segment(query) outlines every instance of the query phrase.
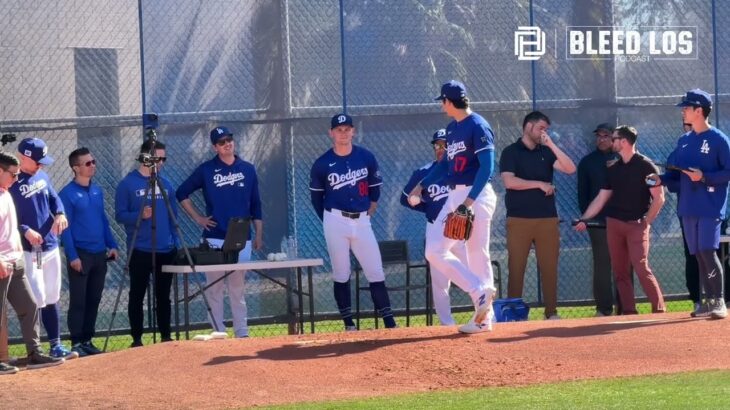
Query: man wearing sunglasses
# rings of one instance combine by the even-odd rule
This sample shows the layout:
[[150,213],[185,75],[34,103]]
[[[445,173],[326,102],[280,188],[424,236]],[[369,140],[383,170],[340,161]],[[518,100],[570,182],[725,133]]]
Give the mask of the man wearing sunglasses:
[[[431,143],[434,151],[434,161],[414,171],[409,181],[403,190],[400,200],[402,205],[425,214],[427,220],[425,246],[426,252],[434,251],[433,247],[439,244],[438,238],[443,235],[443,228],[437,218],[448,196],[450,190],[444,177],[422,189],[419,197],[409,197],[411,191],[430,171],[443,157],[446,152],[446,129],[440,129],[434,133]],[[441,325],[448,326],[456,324],[451,314],[449,291],[451,283],[450,279],[436,267],[432,266],[430,270],[434,307]],[[459,260],[466,261],[466,251],[463,243],[459,242],[451,249]]]
[[69,281],[69,300],[68,323],[73,351],[77,352],[80,357],[101,353],[92,342],[95,332],[95,327],[98,309],[104,287],[107,270],[107,258],[114,260],[118,257],[117,244],[113,236],[104,208],[104,195],[100,187],[91,181],[96,171],[96,162],[88,148],[82,147],[71,152],[67,159],[75,177],[58,193],[63,202],[70,228],[65,230],[61,236],[66,256]]
[[67,228],[68,224],[62,202],[52,185],[50,178],[42,167],[53,164],[54,160],[48,155],[46,143],[40,137],[24,138],[18,146],[21,173],[17,182],[9,190],[15,203],[28,278],[39,308],[42,322],[46,331],[51,348],[50,353],[53,357],[72,358],[78,357],[77,353],[71,351],[62,344],[60,338],[60,310],[58,304],[61,292],[61,259],[58,247],[60,234]]
[[[594,131],[596,149],[582,158],[578,165],[577,172],[578,182],[577,189],[578,201],[580,212],[585,212],[589,204],[598,194],[606,180],[608,165],[617,159],[617,155],[613,152],[612,135],[615,127],[607,122],[598,125]],[[594,218],[603,225],[590,227],[588,229],[592,251],[593,265],[593,274],[592,278],[593,294],[596,305],[596,316],[610,316],[613,311],[614,294],[609,252],[605,224],[605,215],[603,211]]]
[[[174,190],[169,180],[160,174],[166,158],[165,143],[148,139],[140,146],[139,167],[129,173],[118,185],[115,196],[115,220],[124,226],[127,239],[127,248],[130,253],[129,262],[130,283],[128,309],[131,335],[133,339],[131,347],[139,347],[143,345],[142,339],[144,328],[144,298],[148,288],[153,268],[152,257],[155,257],[154,284],[157,318],[157,326],[163,342],[171,341],[171,305],[170,294],[173,275],[161,272],[162,266],[173,264],[179,243],[173,218],[169,213],[161,190],[164,189],[169,199]],[[148,158],[156,158],[159,184],[154,195],[150,191],[151,166],[154,162]],[[177,202],[169,201],[173,212],[177,216]],[[142,219],[135,233],[136,223],[141,211]],[[155,239],[153,248],[152,230],[153,222],[155,227]],[[155,201],[155,212],[153,221],[152,201]],[[135,243],[130,243],[136,232]]]
[[[189,216],[203,229],[203,237],[212,248],[222,248],[230,218],[237,217],[250,218],[253,222],[255,233],[253,240],[249,237],[244,248],[239,253],[239,262],[250,261],[252,249],[257,250],[261,249],[263,228],[261,203],[255,166],[235,155],[235,144],[232,133],[226,127],[220,126],[210,130],[210,140],[216,156],[197,167],[191,175],[181,184],[176,193],[176,197]],[[233,317],[234,335],[239,338],[248,337],[247,310],[244,291],[245,279],[245,271],[241,270],[232,272],[225,280],[218,280],[224,276],[224,272],[206,272],[206,279],[210,287],[205,291],[212,313],[211,323],[216,331],[225,331],[224,319],[224,290],[227,282],[229,300]],[[206,204],[206,217],[199,212],[189,197],[197,190],[201,190]]]

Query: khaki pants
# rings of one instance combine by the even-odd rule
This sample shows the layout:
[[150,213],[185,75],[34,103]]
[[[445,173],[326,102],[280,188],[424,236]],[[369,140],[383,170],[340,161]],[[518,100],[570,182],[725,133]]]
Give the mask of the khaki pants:
[[559,250],[559,221],[557,217],[549,218],[527,218],[507,217],[507,240],[509,276],[508,285],[508,297],[513,298],[522,297],[524,284],[524,276],[528,257],[531,246],[534,242],[538,268],[542,284],[542,292],[546,318],[557,313],[557,273]]

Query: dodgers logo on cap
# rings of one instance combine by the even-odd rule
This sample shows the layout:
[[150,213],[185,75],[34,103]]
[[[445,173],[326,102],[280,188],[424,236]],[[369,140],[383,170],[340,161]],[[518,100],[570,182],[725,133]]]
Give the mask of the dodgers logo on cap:
[[227,127],[221,126],[219,126],[211,130],[210,135],[210,139],[212,144],[216,144],[221,138],[228,136],[233,136],[233,135],[229,130]]
[[442,85],[440,95],[433,100],[443,100],[448,99],[454,101],[459,101],[466,97],[466,89],[464,84],[456,80],[452,80]]
[[438,129],[433,135],[432,139],[432,143],[433,143],[440,140],[443,141],[447,140],[446,139],[446,129]]
[[353,127],[353,121],[352,117],[346,114],[342,113],[341,113],[332,117],[331,122],[331,129],[333,129],[339,126],[340,126],[344,125]]

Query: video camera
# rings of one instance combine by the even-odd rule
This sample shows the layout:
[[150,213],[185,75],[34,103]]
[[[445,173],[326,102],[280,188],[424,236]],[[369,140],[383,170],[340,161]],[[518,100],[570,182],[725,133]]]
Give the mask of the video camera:
[[3,134],[0,138],[0,143],[4,146],[17,140],[17,138],[16,134],[10,133],[8,134]]
[[156,130],[159,125],[159,118],[157,114],[153,113],[145,113],[143,117],[144,136],[146,141],[152,142],[150,152],[144,153],[140,153],[137,159],[137,161],[148,167],[152,167],[164,160],[163,159],[154,155],[155,151],[154,144],[157,140],[157,132]]

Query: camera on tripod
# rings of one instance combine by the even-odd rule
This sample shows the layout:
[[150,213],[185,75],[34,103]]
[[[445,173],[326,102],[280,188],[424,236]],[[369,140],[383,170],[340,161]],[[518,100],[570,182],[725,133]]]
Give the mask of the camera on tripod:
[[17,140],[17,138],[16,134],[10,133],[8,134],[3,134],[0,138],[0,143],[4,146]]
[[156,130],[159,125],[159,118],[157,114],[153,113],[145,113],[143,117],[144,136],[146,141],[152,142],[152,149],[147,153],[140,153],[137,159],[137,161],[150,168],[155,166],[160,162],[165,160],[163,158],[155,156],[154,144],[157,140],[157,132]]

